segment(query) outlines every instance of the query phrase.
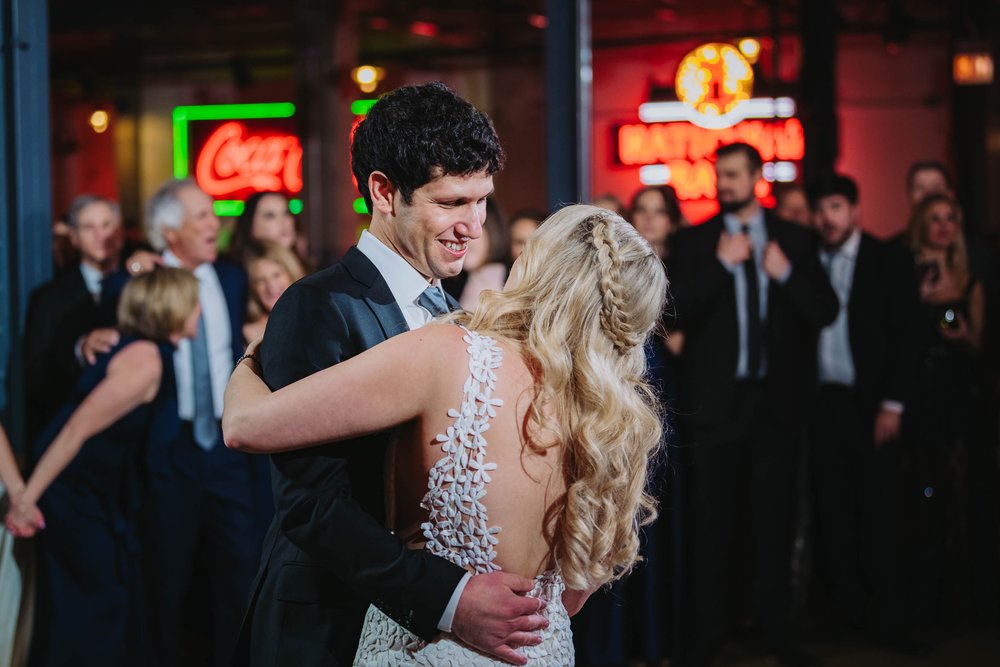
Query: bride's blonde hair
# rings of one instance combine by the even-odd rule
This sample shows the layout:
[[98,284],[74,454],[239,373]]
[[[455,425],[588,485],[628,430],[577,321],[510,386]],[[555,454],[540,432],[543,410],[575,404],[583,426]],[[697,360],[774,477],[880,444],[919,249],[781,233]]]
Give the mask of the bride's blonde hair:
[[550,543],[564,580],[571,589],[591,589],[625,574],[637,560],[638,528],[655,518],[655,501],[645,492],[647,467],[662,438],[656,399],[645,380],[644,341],[658,321],[666,300],[667,280],[662,262],[638,232],[618,215],[597,207],[573,204],[550,216],[529,239],[519,261],[520,279],[509,291],[483,291],[475,312],[457,317],[463,324],[480,333],[497,335],[518,344],[535,374],[535,395],[528,417],[536,432],[546,429],[555,433],[562,447],[562,467],[567,492],[553,508]]

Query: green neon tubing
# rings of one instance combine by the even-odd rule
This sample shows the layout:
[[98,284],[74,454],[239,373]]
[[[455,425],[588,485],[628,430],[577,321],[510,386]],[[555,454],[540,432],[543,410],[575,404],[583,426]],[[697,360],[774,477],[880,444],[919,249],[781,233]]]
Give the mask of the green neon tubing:
[[351,103],[351,111],[354,115],[365,116],[371,108],[379,100],[371,99],[367,99],[363,100],[356,100]]
[[183,106],[175,107],[173,111],[173,141],[174,177],[180,179],[187,178],[189,174],[188,167],[189,154],[188,135],[188,125],[190,121],[205,120],[234,120],[280,118],[288,118],[295,114],[296,108],[293,103],[283,102],[279,103],[260,103]]
[[217,216],[238,216],[244,211],[244,202],[237,200],[218,200],[214,202],[213,207],[214,211]]

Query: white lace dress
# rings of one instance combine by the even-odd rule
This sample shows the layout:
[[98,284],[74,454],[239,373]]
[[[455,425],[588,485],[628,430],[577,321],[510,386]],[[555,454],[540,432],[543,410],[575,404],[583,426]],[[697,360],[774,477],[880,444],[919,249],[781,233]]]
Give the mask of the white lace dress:
[[[429,512],[428,521],[421,525],[427,550],[463,567],[472,567],[477,574],[501,570],[495,562],[500,526],[489,526],[486,507],[482,503],[496,463],[486,463],[487,442],[484,435],[502,402],[492,397],[496,382],[496,372],[502,361],[502,352],[493,339],[466,330],[464,339],[468,346],[470,374],[464,386],[464,397],[460,410],[450,409],[449,414],[455,421],[445,434],[438,435],[444,455],[430,470],[427,491],[420,505]],[[372,606],[368,610],[354,664],[364,666],[424,665],[428,666],[505,665],[461,643],[453,634],[445,633],[429,644],[414,635]],[[543,598],[547,603],[544,613],[549,622],[540,645],[519,649],[533,667],[566,667],[575,664],[569,617],[561,600],[564,584],[558,571],[549,571],[537,576],[531,596]]]

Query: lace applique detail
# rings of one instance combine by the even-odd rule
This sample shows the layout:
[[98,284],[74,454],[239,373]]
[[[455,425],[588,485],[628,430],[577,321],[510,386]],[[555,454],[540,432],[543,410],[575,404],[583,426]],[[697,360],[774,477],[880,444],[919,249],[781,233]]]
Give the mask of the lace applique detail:
[[450,409],[447,415],[455,420],[445,433],[437,436],[445,455],[429,471],[428,490],[420,505],[429,512],[428,520],[420,526],[427,541],[425,549],[462,567],[471,566],[478,573],[493,572],[501,568],[494,563],[500,527],[489,527],[486,507],[481,502],[486,494],[486,484],[491,481],[490,472],[496,469],[496,463],[486,463],[487,442],[483,434],[490,428],[490,421],[504,402],[493,397],[497,378],[496,371],[501,365],[503,354],[494,339],[466,330],[463,339],[467,344],[470,374],[464,386],[464,395],[460,410]]
[[[471,566],[479,574],[502,569],[494,562],[500,527],[490,527],[486,509],[482,502],[495,464],[486,462],[486,432],[502,401],[492,398],[503,354],[493,339],[465,330],[470,374],[465,384],[461,409],[448,410],[454,424],[436,438],[445,454],[430,470],[427,491],[420,505],[430,513],[421,529],[427,540],[424,549],[461,566]],[[367,611],[354,665],[366,667],[504,667],[507,663],[493,659],[463,644],[452,634],[444,633],[430,642],[425,642],[392,620],[373,605]],[[517,650],[530,660],[531,667],[572,667],[575,661],[570,620],[562,601],[564,583],[557,569],[536,576],[534,589],[527,595],[544,599],[548,603],[543,613],[549,621],[548,627],[540,632],[542,644]]]

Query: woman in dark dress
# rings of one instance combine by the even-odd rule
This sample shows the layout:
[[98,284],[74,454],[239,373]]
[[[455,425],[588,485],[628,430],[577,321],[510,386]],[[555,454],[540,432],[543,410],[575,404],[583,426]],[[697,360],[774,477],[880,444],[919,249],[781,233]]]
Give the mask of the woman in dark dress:
[[143,663],[139,562],[134,517],[138,501],[134,478],[140,451],[158,403],[175,388],[173,380],[173,351],[179,339],[195,335],[199,315],[198,282],[190,272],[179,269],[160,268],[131,280],[122,295],[117,316],[122,335],[119,343],[83,372],[72,397],[42,432],[34,451],[35,469],[5,521],[15,535],[28,537],[39,530],[39,596],[32,665],[130,665]]
[[904,432],[908,446],[908,524],[912,558],[911,573],[912,612],[917,626],[925,626],[955,616],[957,602],[963,605],[974,592],[970,588],[987,582],[972,583],[966,575],[975,527],[969,521],[977,510],[970,504],[970,493],[976,490],[974,476],[990,462],[977,462],[984,448],[978,427],[981,399],[976,370],[977,356],[982,345],[985,303],[982,283],[970,274],[959,205],[944,195],[931,195],[917,205],[912,215],[908,235],[920,281],[920,296],[926,316],[924,353],[912,399],[904,416]]

